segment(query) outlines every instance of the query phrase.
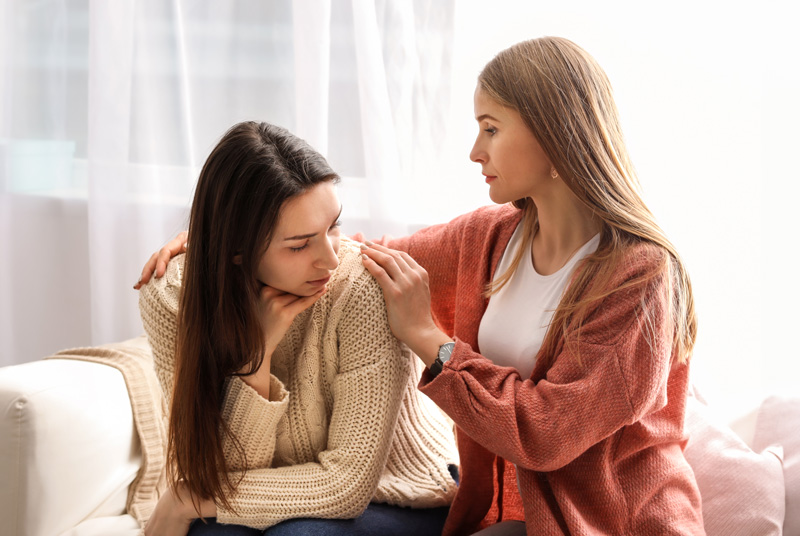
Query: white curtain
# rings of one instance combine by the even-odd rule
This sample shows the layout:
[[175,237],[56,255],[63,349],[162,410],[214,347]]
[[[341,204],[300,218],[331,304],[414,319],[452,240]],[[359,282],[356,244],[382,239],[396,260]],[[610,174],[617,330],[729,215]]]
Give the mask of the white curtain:
[[113,342],[141,334],[136,292],[131,288],[149,254],[188,224],[188,211],[198,171],[214,143],[228,127],[241,120],[264,120],[287,127],[321,151],[344,178],[340,187],[346,232],[403,234],[419,223],[413,210],[398,210],[411,191],[401,181],[434,164],[444,132],[450,86],[454,1],[308,0],[201,0],[28,1],[3,1],[0,58],[0,173],[2,188],[0,283],[0,365],[33,360],[65,347]]
[[576,41],[599,60],[615,88],[626,137],[648,203],[686,261],[693,281],[700,325],[694,369],[701,391],[720,408],[734,412],[765,392],[799,392],[800,350],[792,337],[800,325],[800,300],[797,201],[800,196],[800,128],[800,37],[796,1],[776,0],[767,3],[675,0],[667,6],[622,0],[568,0],[545,3],[522,0],[173,0],[1,0],[0,5],[0,365],[37,359],[63,347],[116,341],[141,333],[133,284],[146,257],[185,226],[198,169],[222,132],[238,120],[255,119],[281,124],[313,143],[343,177],[344,231],[401,234],[489,203],[480,169],[466,158],[476,131],[471,102],[477,72],[496,52],[518,41],[541,35],[561,35]]

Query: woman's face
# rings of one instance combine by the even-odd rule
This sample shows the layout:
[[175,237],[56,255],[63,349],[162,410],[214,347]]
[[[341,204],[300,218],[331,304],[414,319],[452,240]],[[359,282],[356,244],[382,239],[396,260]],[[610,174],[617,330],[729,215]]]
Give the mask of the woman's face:
[[474,111],[480,130],[470,155],[471,160],[481,164],[483,174],[490,189],[489,195],[493,202],[500,204],[509,202],[543,193],[543,188],[547,188],[553,181],[551,175],[552,165],[538,142],[517,111],[503,106],[488,96],[478,86],[474,96]]
[[331,181],[326,181],[313,187],[306,192],[285,202],[268,248],[261,258],[258,267],[257,276],[262,283],[282,291],[300,296],[310,296],[325,286],[338,265],[338,252],[340,244],[339,218],[341,209],[335,186]]

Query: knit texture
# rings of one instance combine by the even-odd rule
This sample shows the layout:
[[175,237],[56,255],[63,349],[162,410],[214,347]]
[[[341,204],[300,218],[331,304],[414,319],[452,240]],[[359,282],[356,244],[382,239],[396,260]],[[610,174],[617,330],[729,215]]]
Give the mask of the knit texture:
[[[480,354],[476,336],[488,300],[482,295],[521,216],[521,212],[509,206],[487,207],[405,238],[382,241],[389,247],[406,251],[429,272],[433,314],[439,325],[457,341],[451,357],[435,380],[425,371],[419,387],[456,422],[462,478],[443,533],[447,535],[471,534],[481,528],[506,519],[525,519],[528,534],[615,535],[653,535],[704,534],[699,492],[691,469],[683,455],[683,424],[688,384],[688,366],[677,364],[672,355],[673,328],[669,314],[669,286],[664,276],[645,287],[634,287],[612,294],[593,309],[583,326],[577,351],[562,344],[555,356],[538,355],[531,378],[521,378],[514,368],[497,366]],[[630,248],[608,286],[612,290],[660,265],[666,253],[654,246],[643,244]],[[642,305],[652,310],[652,322],[641,321]]]
[[[342,238],[338,266],[323,297],[296,318],[271,360],[273,402],[264,399],[237,376],[227,381],[222,416],[245,450],[248,467],[236,466],[238,457],[228,456],[234,470],[232,481],[238,483],[228,511],[218,504],[218,521],[264,529],[290,517],[351,518],[361,514],[370,501],[413,507],[434,507],[450,504],[457,487],[448,471],[448,464],[457,463],[451,423],[438,408],[415,388],[422,371],[419,360],[394,338],[389,328],[381,288],[362,266],[358,245]],[[153,280],[140,291],[140,312],[154,353],[156,370],[167,400],[171,397],[174,369],[176,325],[184,259],[182,255],[170,261],[165,277]]]

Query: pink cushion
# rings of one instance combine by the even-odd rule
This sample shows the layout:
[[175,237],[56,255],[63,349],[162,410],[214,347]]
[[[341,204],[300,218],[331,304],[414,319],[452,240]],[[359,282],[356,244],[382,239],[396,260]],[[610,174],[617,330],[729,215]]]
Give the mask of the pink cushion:
[[781,446],[784,451],[783,467],[784,471],[786,514],[784,524],[784,535],[789,536],[800,535],[800,398],[794,398],[774,396],[766,399],[760,409],[757,417],[754,440],[754,448],[761,449],[774,445]]
[[715,417],[707,406],[691,395],[687,402],[685,430],[689,438],[685,451],[686,458],[694,471],[702,498],[704,523],[708,536],[724,536],[781,535],[786,510],[781,447],[771,446],[759,452],[752,451],[730,428]]

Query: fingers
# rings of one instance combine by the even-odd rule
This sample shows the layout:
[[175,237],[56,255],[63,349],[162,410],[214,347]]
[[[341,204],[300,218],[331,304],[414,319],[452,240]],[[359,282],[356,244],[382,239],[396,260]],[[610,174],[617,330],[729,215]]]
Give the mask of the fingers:
[[154,253],[148,260],[144,266],[139,279],[133,288],[138,291],[144,284],[148,283],[155,268],[157,263],[158,253]]
[[393,282],[401,284],[405,281],[412,283],[419,279],[427,283],[428,279],[427,271],[423,268],[406,252],[395,250],[367,241],[366,245],[362,246],[362,256],[366,268],[381,284],[382,288],[386,289],[387,280],[382,278],[388,278]]
[[407,254],[378,245],[367,241],[365,246],[362,246],[362,253],[382,268],[388,275],[394,281],[398,280],[403,274],[409,270],[410,266],[406,258],[411,259]]
[[182,231],[159,250],[155,273],[155,277],[158,278],[162,277],[166,270],[167,265],[170,259],[175,256],[186,251],[188,236],[188,231]]
[[296,315],[308,308],[318,301],[327,291],[327,287],[324,287],[312,295],[305,297],[300,297],[289,306],[294,310]]
[[393,280],[383,268],[383,267],[365,253],[362,253],[362,262],[369,273],[373,276],[384,291],[390,290],[393,284]]
[[312,295],[308,296],[299,296],[281,291],[266,285],[261,289],[261,298],[263,302],[273,307],[278,311],[282,311],[293,317],[314,304],[327,291],[327,287],[324,287]]
[[132,288],[139,290],[144,284],[148,283],[153,275],[157,278],[162,277],[166,271],[167,264],[171,258],[187,250],[188,231],[182,231],[174,238],[150,257],[143,267],[140,278]]

